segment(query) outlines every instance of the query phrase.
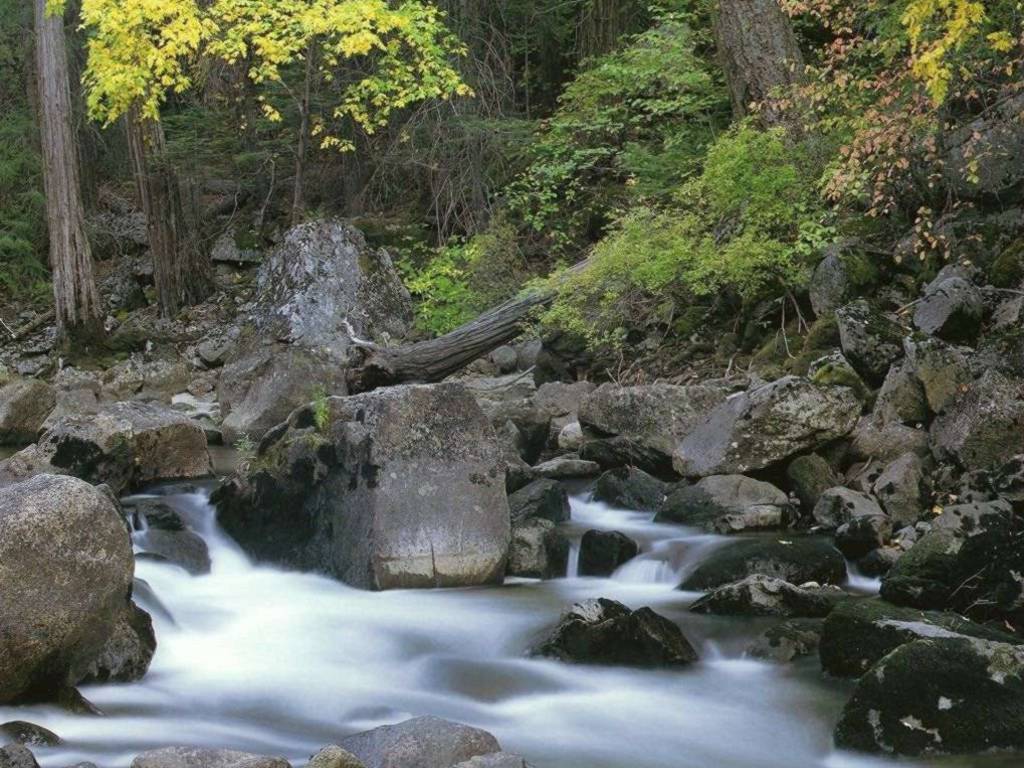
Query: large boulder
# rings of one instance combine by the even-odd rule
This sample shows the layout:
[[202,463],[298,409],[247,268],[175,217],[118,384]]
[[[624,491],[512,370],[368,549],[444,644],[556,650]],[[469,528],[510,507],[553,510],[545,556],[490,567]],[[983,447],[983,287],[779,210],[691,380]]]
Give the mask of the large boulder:
[[131,768],[290,768],[290,764],[283,758],[267,756],[231,750],[212,749],[182,746],[180,747],[168,747],[144,752],[136,756],[131,764]]
[[755,574],[778,578],[796,584],[815,582],[822,584],[840,584],[847,578],[846,563],[841,553],[826,540],[815,537],[795,537],[788,539],[761,536],[731,541],[716,549],[685,578],[679,589],[702,591],[738,581]]
[[448,768],[476,757],[501,752],[501,747],[496,738],[485,730],[429,716],[415,718],[393,725],[383,726],[344,738],[338,743],[342,748],[358,758],[366,768]]
[[268,430],[285,419],[291,411],[312,399],[318,387],[329,394],[345,395],[344,368],[354,340],[368,340],[384,343],[400,339],[408,332],[412,319],[411,302],[387,251],[371,249],[360,231],[337,220],[307,222],[292,229],[262,264],[257,275],[256,297],[243,325],[237,348],[229,355],[220,378],[219,396],[224,416],[225,440],[230,443],[245,435],[257,441]]
[[624,387],[612,384],[604,384],[583,398],[580,403],[578,419],[584,428],[606,436],[626,436],[641,445],[670,457],[680,440],[705,419],[711,411],[722,403],[728,395],[728,389],[723,386],[705,385],[680,386],[659,384]]
[[952,276],[935,286],[930,286],[918,304],[914,316],[915,326],[926,334],[939,337],[947,341],[962,343],[971,343],[977,336],[983,319],[985,308],[984,296],[980,290],[962,277]]
[[108,484],[116,493],[160,480],[201,478],[213,473],[205,432],[200,425],[172,409],[155,403],[125,402],[103,406],[96,414],[60,417],[40,438],[38,442],[0,463],[0,482],[22,479],[39,474],[67,474],[98,484]]
[[736,582],[718,587],[691,604],[691,612],[718,615],[806,617],[825,617],[846,594],[837,587],[801,587],[777,578],[761,575],[753,575]]
[[847,434],[854,428],[861,410],[860,402],[852,390],[846,387],[820,387],[803,378],[786,377],[732,397],[717,408],[682,440],[673,457],[674,468],[682,475],[702,477],[719,474],[742,474],[771,466],[799,453],[809,451]]
[[1024,647],[971,638],[935,637],[908,643],[886,656],[861,678],[835,729],[835,744],[842,749],[904,755],[977,753],[1024,748]]
[[569,662],[595,664],[650,667],[685,666],[697,661],[697,655],[677,625],[648,608],[632,611],[623,604],[604,598],[587,600],[575,605],[563,616],[551,635],[535,648],[535,653]]
[[835,310],[843,354],[867,382],[876,385],[881,384],[893,363],[902,356],[903,329],[866,300],[860,299]]
[[0,582],[3,586],[0,609],[0,703],[51,697],[83,680],[123,615],[131,591],[134,564],[129,534],[112,494],[73,477],[42,475],[0,489]]
[[793,511],[787,495],[771,484],[741,475],[719,475],[704,478],[694,485],[680,485],[667,496],[655,519],[661,522],[667,521],[705,528],[723,534],[782,528],[793,520]]
[[510,538],[510,512],[505,490],[505,471],[495,434],[471,394],[459,384],[393,387],[358,396],[328,398],[298,410],[264,439],[252,470],[221,487],[215,495],[221,524],[250,554],[261,560],[330,574],[354,586],[373,589],[464,586],[498,582],[503,577]]
[[827,615],[820,644],[820,657],[823,670],[838,677],[859,677],[877,662],[898,647],[922,638],[953,637],[969,637],[1006,642],[1015,642],[1013,636],[973,622],[953,612],[922,611],[893,605],[879,598],[844,601]]
[[1024,380],[1009,378],[994,370],[988,370],[933,422],[931,436],[934,450],[940,457],[953,459],[967,471],[995,469],[1014,456],[1024,452]]
[[0,445],[23,445],[33,442],[37,437],[44,422],[56,404],[55,392],[52,386],[40,380],[17,378],[0,387]]

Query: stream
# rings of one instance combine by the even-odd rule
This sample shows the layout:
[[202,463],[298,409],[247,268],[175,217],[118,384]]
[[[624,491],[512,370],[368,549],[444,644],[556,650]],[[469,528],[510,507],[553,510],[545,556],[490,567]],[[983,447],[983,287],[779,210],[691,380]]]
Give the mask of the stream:
[[[686,528],[650,522],[651,516],[590,502],[584,489],[572,497],[574,551],[583,532],[591,528],[619,530],[641,542],[643,554],[606,579],[572,577],[544,582],[515,579],[498,588],[368,593],[322,577],[254,565],[217,526],[206,488],[170,486],[156,489],[208,542],[213,564],[211,575],[193,578],[174,565],[139,559],[135,572],[153,591],[136,599],[153,614],[159,645],[149,674],[139,684],[88,686],[81,689],[107,716],[75,716],[47,707],[0,707],[0,721],[25,719],[55,730],[66,742],[59,747],[34,749],[43,768],[61,768],[86,759],[103,768],[125,767],[138,752],[162,746],[187,744],[283,755],[300,767],[317,749],[347,734],[426,713],[486,728],[497,736],[504,749],[522,754],[537,768],[867,768],[896,764],[833,751],[830,732],[853,685],[823,678],[815,658],[786,666],[743,659],[744,647],[773,621],[691,615],[686,608],[697,595],[674,590],[676,583],[725,539]],[[576,666],[523,655],[571,602],[598,596],[613,598],[635,608],[646,604],[680,624],[702,660],[682,672]],[[898,765],[989,766],[1021,765],[1017,759],[981,757]],[[874,583],[856,579],[850,587],[869,591]]]

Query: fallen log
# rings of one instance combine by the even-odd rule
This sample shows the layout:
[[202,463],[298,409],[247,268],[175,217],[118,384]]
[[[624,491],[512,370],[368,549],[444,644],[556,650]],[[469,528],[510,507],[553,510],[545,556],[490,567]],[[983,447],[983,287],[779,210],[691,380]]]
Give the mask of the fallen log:
[[[406,383],[434,383],[442,380],[495,349],[521,335],[524,323],[535,309],[551,303],[557,292],[557,287],[532,289],[486,312],[475,319],[447,334],[434,339],[391,348],[382,347],[365,341],[357,344],[358,354],[348,370],[349,392],[354,394],[382,387]],[[564,273],[564,277],[577,273],[587,266],[585,260]]]

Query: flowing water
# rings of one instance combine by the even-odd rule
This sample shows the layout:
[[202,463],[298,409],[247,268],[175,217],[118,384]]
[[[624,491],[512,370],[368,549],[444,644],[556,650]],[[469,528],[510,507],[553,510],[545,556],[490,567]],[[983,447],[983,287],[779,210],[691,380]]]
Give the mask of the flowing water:
[[[682,576],[724,540],[681,527],[651,523],[649,514],[620,511],[573,496],[573,536],[591,528],[620,530],[642,542],[644,553],[607,579],[569,578],[544,582],[514,580],[499,588],[369,593],[324,578],[253,565],[218,528],[205,491],[173,487],[160,490],[208,542],[214,566],[211,575],[196,578],[171,565],[140,559],[136,573],[150,588],[136,598],[153,614],[159,645],[150,673],[138,684],[85,687],[82,693],[105,712],[105,717],[74,716],[46,707],[0,708],[0,721],[26,719],[53,729],[66,741],[61,747],[36,750],[44,768],[58,768],[86,759],[104,768],[126,766],[139,751],[169,745],[204,745],[283,755],[299,766],[320,747],[350,733],[426,713],[480,726],[496,734],[505,749],[521,753],[537,768],[862,768],[892,764],[835,753],[829,737],[851,685],[822,679],[814,660],[782,667],[743,659],[743,649],[770,621],[701,617],[686,611],[695,596],[674,590]],[[571,602],[600,595],[637,607],[647,605],[679,622],[703,660],[683,672],[580,667],[525,657],[525,652]],[[974,759],[942,765],[972,766],[1017,765],[1021,763]],[[871,590],[873,583],[861,579],[856,587]]]

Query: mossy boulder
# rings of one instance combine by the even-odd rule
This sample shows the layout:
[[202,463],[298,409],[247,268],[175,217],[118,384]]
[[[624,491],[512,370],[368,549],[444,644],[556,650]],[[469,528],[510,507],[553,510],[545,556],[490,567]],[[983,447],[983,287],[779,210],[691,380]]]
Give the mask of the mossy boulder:
[[873,385],[881,384],[891,365],[903,355],[902,340],[905,333],[902,327],[865,299],[860,299],[835,310],[843,354],[866,381]]

